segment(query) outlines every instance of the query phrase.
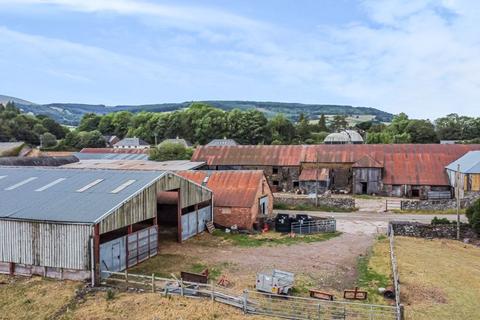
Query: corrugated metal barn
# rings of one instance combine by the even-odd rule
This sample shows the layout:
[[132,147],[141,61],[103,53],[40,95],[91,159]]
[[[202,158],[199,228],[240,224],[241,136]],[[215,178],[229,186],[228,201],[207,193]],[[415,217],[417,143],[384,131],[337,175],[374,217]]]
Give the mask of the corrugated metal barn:
[[[205,222],[213,219],[211,190],[170,172],[154,171],[150,172],[142,171],[102,170],[19,167],[0,167],[0,273],[27,275],[38,274],[50,277],[69,279],[92,279],[98,282],[104,270],[119,271],[136,264],[156,254],[160,235],[165,226],[159,221],[171,215],[168,219],[176,221],[174,225],[177,239],[182,242],[182,220],[191,220],[191,217],[198,217],[201,206],[202,226],[198,220],[193,233],[203,232]],[[166,191],[178,193],[178,202],[170,205],[174,210],[161,210],[163,204],[158,202],[158,194]]]
[[192,157],[192,161],[206,161],[206,169],[215,170],[223,170],[256,169],[264,171],[271,185],[277,190],[294,191],[299,189],[301,172],[306,169],[316,168],[329,170],[329,185],[331,189],[345,190],[357,193],[376,193],[389,196],[399,196],[426,197],[430,191],[447,191],[451,189],[448,177],[445,171],[445,166],[473,150],[480,150],[480,144],[462,144],[446,145],[434,144],[383,144],[371,145],[351,144],[349,145],[252,145],[213,147],[198,146]]

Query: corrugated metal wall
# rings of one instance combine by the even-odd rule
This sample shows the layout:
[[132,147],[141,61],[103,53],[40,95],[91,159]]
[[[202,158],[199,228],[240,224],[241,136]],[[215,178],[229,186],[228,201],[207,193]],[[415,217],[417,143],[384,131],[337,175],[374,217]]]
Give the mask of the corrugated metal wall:
[[142,221],[155,217],[157,209],[157,192],[181,189],[181,207],[184,208],[210,200],[212,195],[211,192],[190,181],[171,173],[167,173],[156,182],[126,202],[112,213],[100,221],[100,234],[114,230]]
[[40,266],[54,267],[81,270],[89,270],[89,238],[92,233],[92,228],[90,225],[76,224],[63,224],[22,221],[4,220],[0,220],[0,261]]
[[181,207],[185,208],[195,204],[200,203],[207,201],[211,199],[211,192],[204,188],[202,188],[196,184],[190,181],[173,174],[168,174],[163,177],[157,183],[158,191],[167,191],[181,188]]
[[157,208],[156,186],[154,184],[139,193],[109,215],[102,219],[99,225],[101,234],[114,230],[142,221],[155,217]]

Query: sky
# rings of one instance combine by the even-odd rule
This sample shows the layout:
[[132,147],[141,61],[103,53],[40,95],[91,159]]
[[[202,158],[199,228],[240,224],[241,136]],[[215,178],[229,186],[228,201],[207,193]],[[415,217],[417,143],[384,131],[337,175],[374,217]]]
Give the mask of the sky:
[[39,103],[68,102],[115,105],[178,102],[197,100],[249,100],[351,105],[373,107],[397,114],[404,111],[412,117],[433,119],[451,113],[480,117],[480,1],[468,0],[349,0],[178,0],[174,1],[134,0],[0,0],[0,94],[9,95]]

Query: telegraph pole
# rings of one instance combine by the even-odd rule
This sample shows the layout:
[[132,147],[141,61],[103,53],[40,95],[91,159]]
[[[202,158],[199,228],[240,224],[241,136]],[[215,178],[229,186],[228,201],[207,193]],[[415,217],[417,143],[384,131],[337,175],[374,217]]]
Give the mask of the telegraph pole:
[[318,203],[319,185],[319,176],[318,159],[318,151],[314,154],[316,154],[316,165],[315,172],[316,176],[315,193],[315,206],[318,207]]
[[457,165],[456,184],[456,202],[457,222],[457,240],[460,240],[460,179],[461,175],[460,170],[460,164]]

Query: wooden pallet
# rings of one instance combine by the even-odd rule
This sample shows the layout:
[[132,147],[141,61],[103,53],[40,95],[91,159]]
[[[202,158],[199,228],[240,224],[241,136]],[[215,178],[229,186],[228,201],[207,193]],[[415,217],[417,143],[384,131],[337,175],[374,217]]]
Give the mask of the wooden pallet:
[[213,223],[213,222],[210,221],[206,223],[206,226],[209,233],[211,234],[215,231],[215,227]]

